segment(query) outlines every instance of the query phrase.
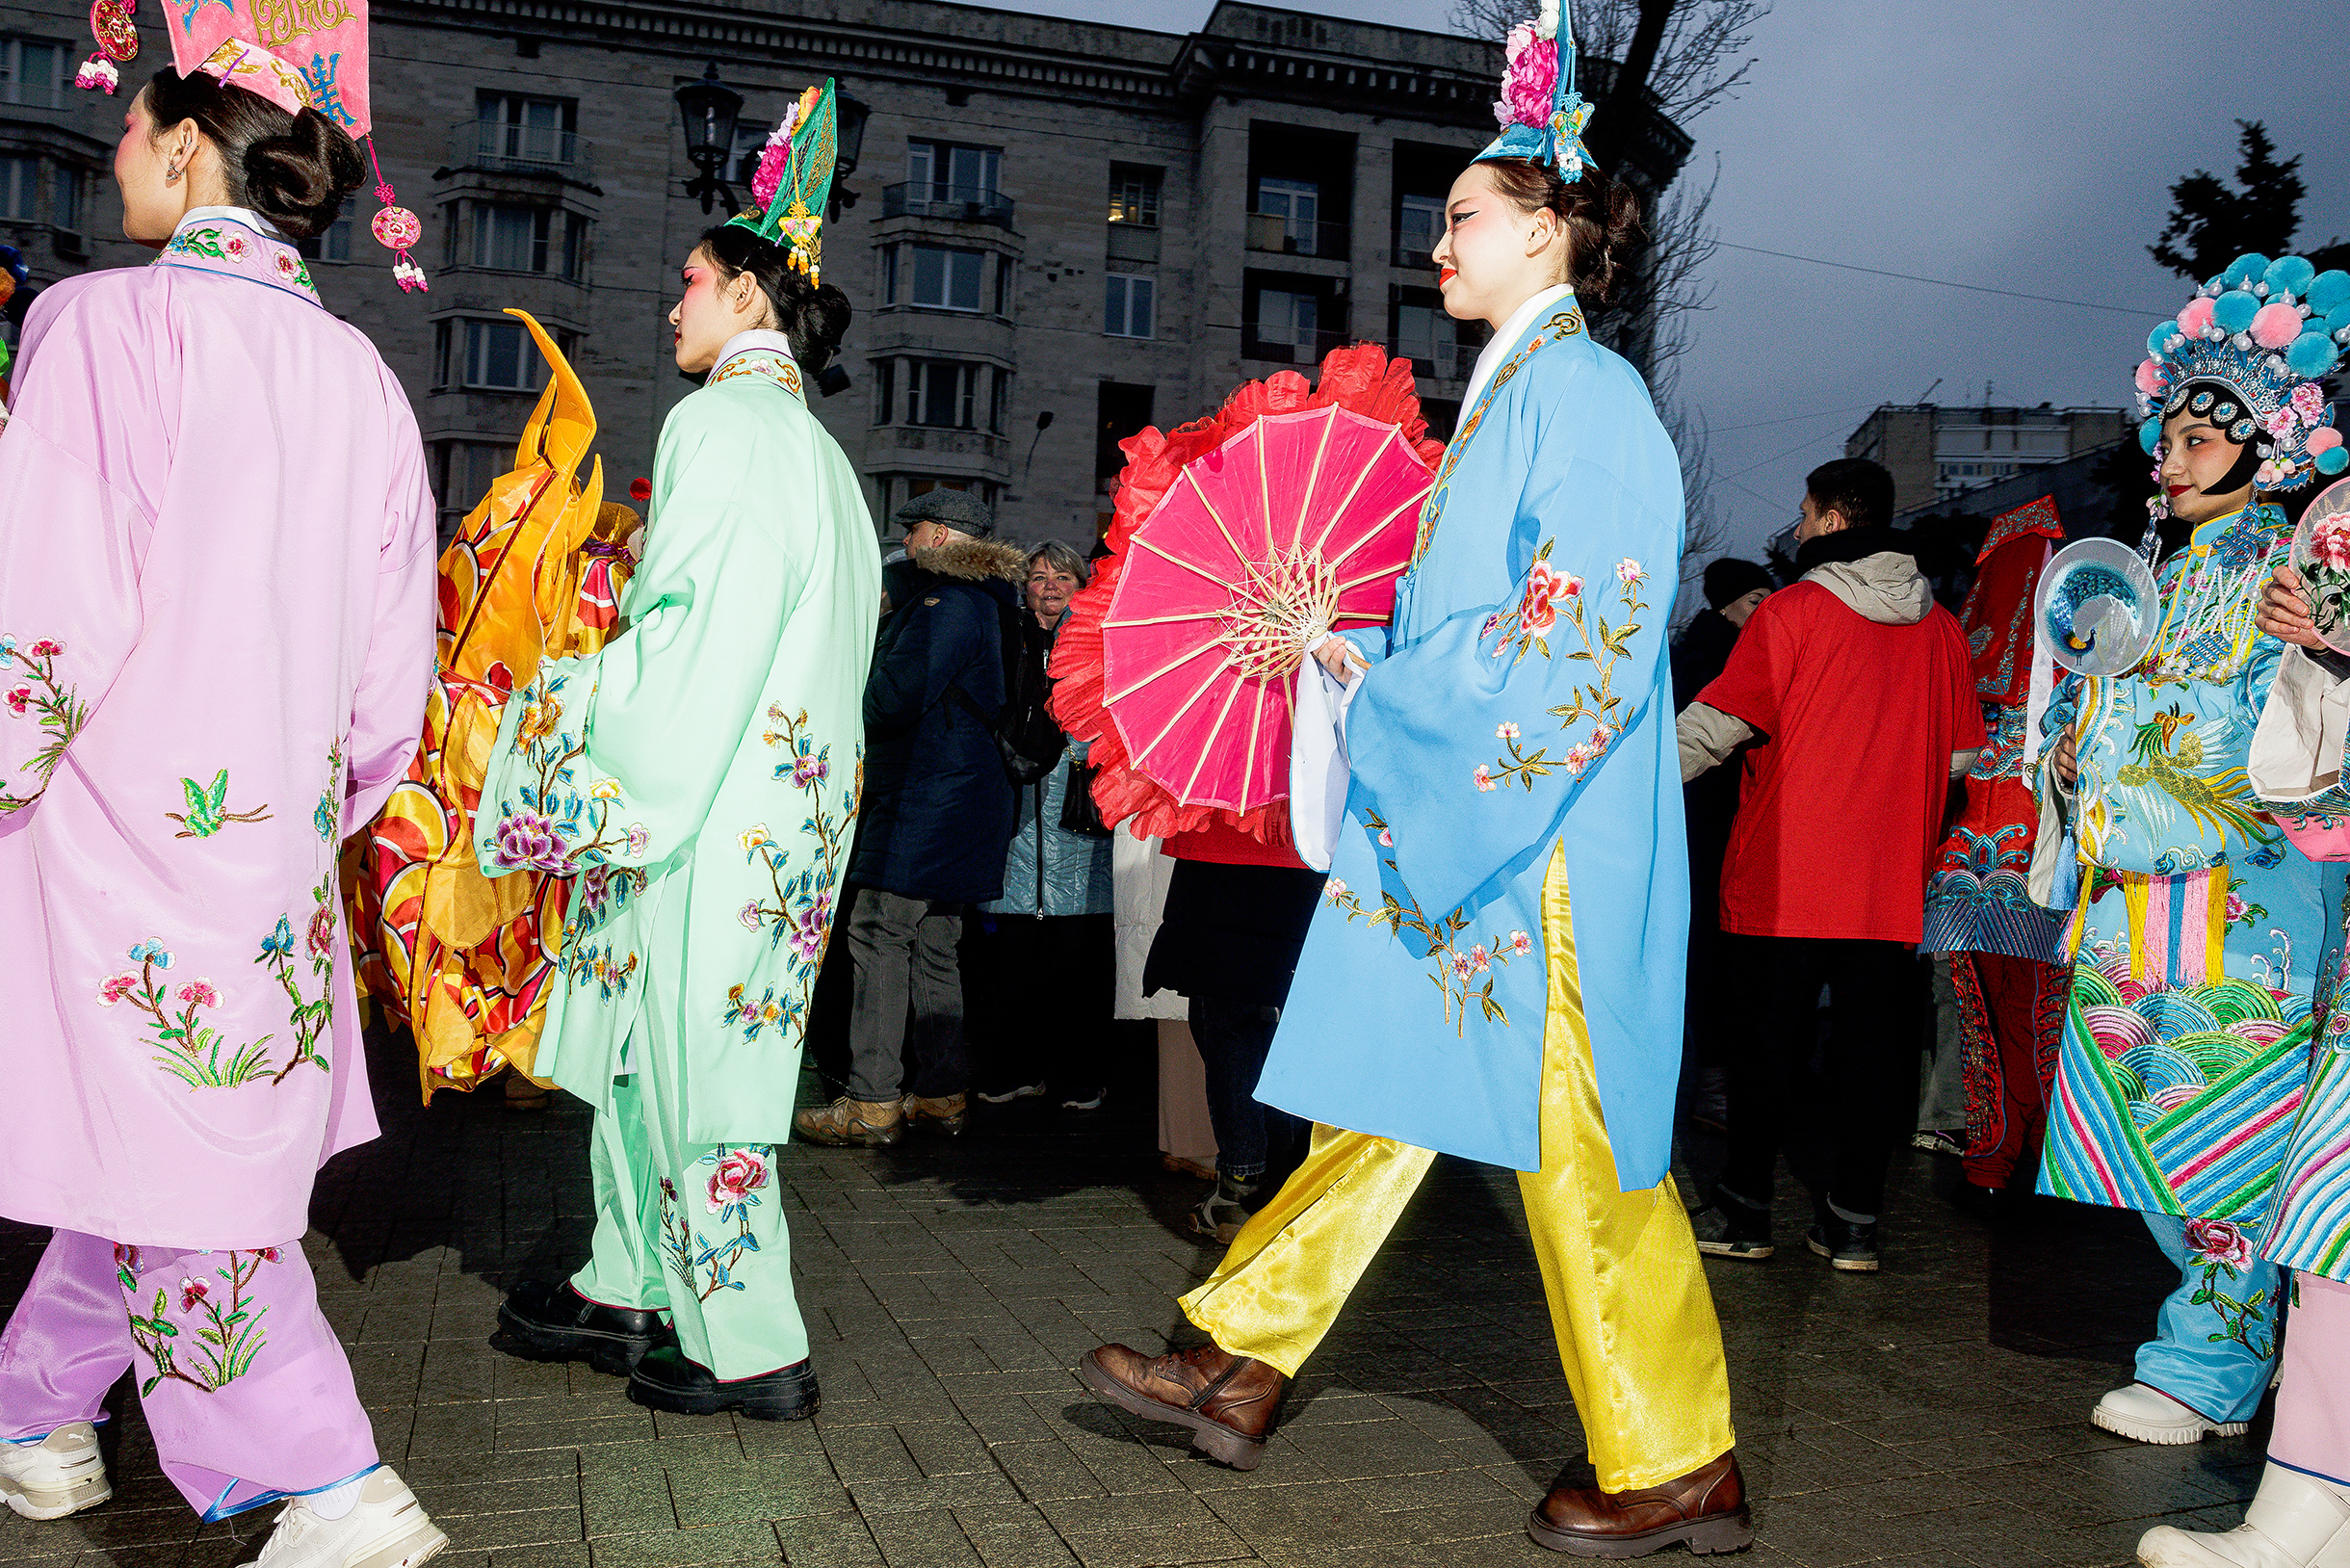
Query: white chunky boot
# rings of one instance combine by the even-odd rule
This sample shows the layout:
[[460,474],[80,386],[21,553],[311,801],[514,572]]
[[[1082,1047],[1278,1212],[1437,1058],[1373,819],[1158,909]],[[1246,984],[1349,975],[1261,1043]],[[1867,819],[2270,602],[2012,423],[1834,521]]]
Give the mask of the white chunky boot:
[[358,1498],[339,1519],[323,1519],[307,1496],[290,1501],[253,1564],[253,1568],[413,1568],[441,1553],[449,1544],[447,1536],[433,1525],[407,1485],[388,1467],[379,1467],[357,1482]]
[[92,1507],[111,1499],[112,1491],[91,1422],[75,1422],[57,1428],[39,1441],[0,1442],[0,1496],[18,1515],[35,1520],[54,1520]]
[[2144,1443],[2155,1445],[2182,1445],[2198,1442],[2206,1435],[2231,1436],[2242,1434],[2249,1424],[2244,1422],[2215,1423],[2159,1391],[2137,1381],[2106,1393],[2092,1412],[2092,1422],[2097,1426]]
[[2248,1507],[2244,1525],[2221,1533],[2189,1532],[2166,1525],[2144,1534],[2136,1551],[2143,1568],[2350,1568],[2350,1490],[2272,1463],[2265,1468],[2257,1495]]

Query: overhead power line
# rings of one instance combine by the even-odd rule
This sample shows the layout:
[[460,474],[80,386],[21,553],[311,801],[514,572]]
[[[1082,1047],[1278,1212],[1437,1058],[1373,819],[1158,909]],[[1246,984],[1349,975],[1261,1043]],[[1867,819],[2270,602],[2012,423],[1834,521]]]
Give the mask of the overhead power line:
[[2151,320],[2164,315],[2165,311],[2050,297],[1920,275],[1721,241],[1715,242],[1720,248],[1851,272],[1965,291],[2133,316]]

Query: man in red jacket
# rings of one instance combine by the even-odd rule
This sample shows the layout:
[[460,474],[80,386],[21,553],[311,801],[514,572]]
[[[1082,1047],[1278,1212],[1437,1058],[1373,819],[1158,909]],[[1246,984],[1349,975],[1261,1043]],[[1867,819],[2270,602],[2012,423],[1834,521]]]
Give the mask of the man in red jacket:
[[[1985,743],[1967,647],[1955,619],[1934,602],[1904,537],[1889,527],[1894,488],[1885,468],[1865,459],[1837,459],[1810,474],[1796,530],[1799,581],[1754,611],[1724,670],[1678,719],[1684,780],[1695,777],[1748,741],[1742,794],[1722,875],[1720,909],[1731,984],[1760,1022],[1755,1037],[1729,1049],[1730,1158],[1710,1205],[1694,1217],[1702,1252],[1758,1260],[1772,1255],[1770,1205],[1779,1144],[1812,1194],[1816,1218],[1807,1244],[1840,1269],[1874,1271],[1886,1163],[1904,1126],[1920,1013],[1916,958],[1929,860],[1944,828],[1950,787]],[[1822,984],[1832,996],[1824,1077],[1810,1071]]]

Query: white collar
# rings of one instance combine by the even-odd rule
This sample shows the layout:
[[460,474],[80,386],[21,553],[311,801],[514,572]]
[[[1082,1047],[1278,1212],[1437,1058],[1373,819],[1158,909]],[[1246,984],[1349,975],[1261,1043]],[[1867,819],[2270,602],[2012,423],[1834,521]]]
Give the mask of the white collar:
[[1464,415],[1475,409],[1480,397],[1498,370],[1514,353],[1521,339],[1526,335],[1535,317],[1561,299],[1573,295],[1571,284],[1555,284],[1538,292],[1521,303],[1493,336],[1478,356],[1460,406]]
[[227,221],[239,223],[264,236],[286,243],[291,243],[288,236],[266,219],[250,209],[226,205],[209,206],[191,208],[175,226],[175,234],[201,221]]
[[749,352],[762,351],[779,353],[790,361],[794,356],[790,341],[785,334],[770,328],[754,328],[739,332],[726,341],[712,368],[713,375],[730,360]]

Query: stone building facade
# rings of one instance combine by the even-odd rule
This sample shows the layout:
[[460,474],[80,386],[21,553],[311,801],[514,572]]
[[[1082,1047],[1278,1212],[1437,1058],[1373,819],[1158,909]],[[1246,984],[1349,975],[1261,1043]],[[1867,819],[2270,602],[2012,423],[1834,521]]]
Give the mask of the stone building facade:
[[[1449,433],[1476,340],[1443,315],[1426,255],[1451,177],[1490,135],[1499,49],[1479,41],[1225,1],[1188,37],[919,0],[672,5],[654,0],[375,0],[372,81],[379,150],[403,203],[423,216],[431,293],[402,296],[366,227],[372,198],[320,243],[314,270],[328,306],[368,331],[410,391],[449,524],[507,464],[539,378],[535,355],[503,309],[527,308],[565,343],[595,402],[606,471],[615,492],[649,470],[663,416],[691,387],[672,368],[666,313],[706,214],[684,188],[693,175],[673,91],[712,67],[746,100],[735,147],[749,155],[799,87],[828,75],[871,112],[824,240],[823,274],[856,307],[841,362],[849,383],[814,404],[865,476],[876,520],[920,489],[949,483],[983,494],[1011,536],[1089,542],[1106,513],[1119,437],[1200,416],[1233,385],[1362,339],[1412,355],[1437,433]],[[0,19],[0,240],[23,248],[39,285],[86,267],[137,264],[105,173],[125,103],[65,86],[88,46],[82,0],[3,0]],[[166,18],[182,0],[142,10],[143,55],[124,71],[126,91],[169,60]]]
[[2122,408],[1984,405],[1879,405],[1846,440],[1845,457],[1872,458],[1886,466],[1894,480],[1897,514],[1942,507],[1968,492],[2013,478],[2026,471],[2108,448],[2132,427]]

